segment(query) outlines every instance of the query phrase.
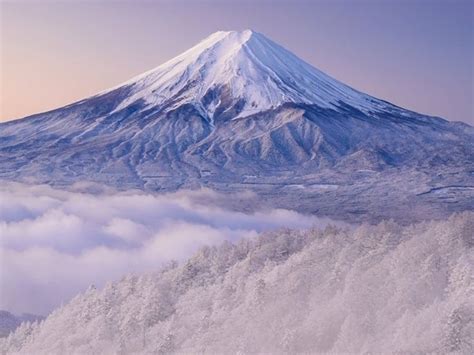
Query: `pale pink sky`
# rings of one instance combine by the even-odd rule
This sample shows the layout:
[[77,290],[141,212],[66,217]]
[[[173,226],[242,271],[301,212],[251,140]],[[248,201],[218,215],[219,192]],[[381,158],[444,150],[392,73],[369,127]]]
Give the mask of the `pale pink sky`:
[[321,70],[357,89],[415,111],[474,124],[473,89],[473,2],[468,0],[332,0],[311,1],[307,0],[251,0],[99,1],[33,1],[3,1],[0,5],[1,16],[0,79],[0,120],[10,120],[62,106],[118,84],[175,56],[211,33],[220,30],[251,28],[263,33]]

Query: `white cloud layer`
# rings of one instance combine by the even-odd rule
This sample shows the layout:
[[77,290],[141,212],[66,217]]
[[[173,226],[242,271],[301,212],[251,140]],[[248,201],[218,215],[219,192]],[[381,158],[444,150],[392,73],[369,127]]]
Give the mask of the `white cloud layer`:
[[211,202],[224,198],[214,192],[207,190],[160,195],[147,194],[137,191],[117,192],[100,189],[94,193],[81,192],[82,188],[71,191],[59,190],[44,185],[36,186],[11,183],[3,183],[0,187],[0,308],[15,312],[27,312],[44,314],[92,284],[101,285],[110,280],[116,279],[127,273],[152,271],[170,260],[182,260],[188,257],[203,245],[214,245],[226,240],[232,241],[256,236],[258,232],[284,227],[299,228],[328,225],[331,221],[284,210],[261,211],[249,214],[227,210]]

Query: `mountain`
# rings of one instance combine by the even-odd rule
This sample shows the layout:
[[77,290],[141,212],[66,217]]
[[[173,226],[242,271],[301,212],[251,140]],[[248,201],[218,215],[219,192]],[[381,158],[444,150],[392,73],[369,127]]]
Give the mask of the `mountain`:
[[472,274],[474,213],[466,212],[441,221],[424,222],[404,227],[393,222],[383,222],[376,226],[367,225],[347,230],[328,228],[323,231],[314,229],[300,231],[284,230],[241,241],[237,244],[227,243],[219,247],[206,247],[182,265],[173,264],[153,274],[125,277],[100,289],[92,287],[52,313],[42,324],[23,325],[6,340],[0,339],[0,354],[11,354],[271,354],[473,354],[473,301]]
[[261,34],[247,30],[240,32],[216,32],[194,47],[157,68],[143,74],[120,86],[133,88],[112,112],[116,112],[140,101],[144,104],[143,109],[160,107],[164,111],[171,111],[190,103],[211,123],[225,112],[228,118],[235,119],[279,107],[286,103],[314,104],[326,108],[338,108],[338,101],[367,112],[385,107],[386,103],[354,90],[320,72]]
[[247,30],[215,33],[179,56],[119,86],[64,107],[0,125],[0,179],[66,186],[89,180],[121,189],[135,188],[163,192],[186,188],[208,187],[223,192],[253,191],[256,203],[249,206],[230,200],[233,208],[244,210],[261,207],[279,207],[351,220],[391,218],[408,221],[421,218],[443,217],[455,211],[474,209],[474,127],[412,112],[355,90],[326,75],[259,33]]

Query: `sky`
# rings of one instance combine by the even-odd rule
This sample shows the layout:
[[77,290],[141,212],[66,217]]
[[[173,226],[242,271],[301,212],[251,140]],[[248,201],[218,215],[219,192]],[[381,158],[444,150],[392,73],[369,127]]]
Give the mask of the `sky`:
[[418,112],[474,124],[473,82],[474,42],[474,2],[470,0],[273,0],[208,0],[140,1],[86,0],[78,1],[0,0],[0,120],[5,121],[60,107],[121,83],[174,57],[217,30],[241,30],[249,28],[265,34],[320,70],[361,91]]

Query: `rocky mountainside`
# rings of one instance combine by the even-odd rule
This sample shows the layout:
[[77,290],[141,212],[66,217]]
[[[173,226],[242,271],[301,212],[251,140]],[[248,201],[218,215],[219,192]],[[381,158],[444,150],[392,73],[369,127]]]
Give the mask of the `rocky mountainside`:
[[474,208],[474,127],[412,112],[357,91],[322,73],[261,34],[247,30],[215,33],[194,47],[164,64],[117,87],[64,107],[0,125],[0,179],[67,186],[83,180],[111,185],[120,189],[136,188],[163,192],[186,188],[208,187],[220,191],[253,191],[256,197],[251,206],[230,201],[234,208],[245,210],[258,207],[279,207],[351,220],[390,218],[407,220],[445,216],[451,212]]

